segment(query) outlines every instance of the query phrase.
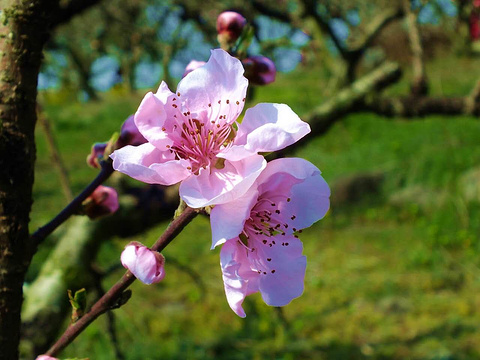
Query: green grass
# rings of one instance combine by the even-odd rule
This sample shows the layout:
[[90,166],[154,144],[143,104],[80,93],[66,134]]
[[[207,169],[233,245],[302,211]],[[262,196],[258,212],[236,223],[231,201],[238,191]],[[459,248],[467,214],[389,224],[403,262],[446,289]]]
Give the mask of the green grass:
[[[248,297],[245,304],[247,319],[240,319],[230,310],[225,299],[219,264],[219,250],[210,251],[210,233],[208,219],[199,217],[163,252],[167,259],[167,276],[162,283],[148,287],[137,282],[132,286],[133,296],[127,305],[116,311],[120,347],[128,359],[472,359],[480,357],[480,279],[478,235],[480,231],[480,202],[466,200],[460,180],[469,170],[480,167],[480,124],[477,119],[466,117],[429,117],[419,120],[387,119],[369,114],[353,114],[337,123],[324,137],[314,139],[298,153],[318,166],[329,183],[334,184],[342,178],[360,173],[383,172],[386,180],[378,193],[367,196],[354,203],[344,203],[332,208],[327,217],[301,234],[308,261],[304,295],[280,310],[265,305],[258,294]],[[132,96],[110,94],[99,104],[60,103],[50,97],[44,108],[51,119],[75,190],[80,190],[97,172],[86,167],[84,161],[93,142],[106,140],[135,109],[142,95]],[[319,103],[322,91],[321,71],[300,70],[294,73],[280,76],[275,85],[257,90],[255,102],[285,102],[301,115]],[[32,228],[39,226],[65,204],[55,173],[50,163],[40,128],[37,132],[38,155]],[[452,59],[429,64],[429,71],[436,74],[432,92],[464,95],[480,75],[473,62],[461,60],[470,73],[450,72]],[[64,352],[63,356],[89,357],[93,359],[114,359],[113,350],[107,334],[105,318],[100,318]],[[97,261],[106,268],[116,262],[126,241],[117,239],[103,245]],[[161,224],[145,234],[132,239],[151,245],[167,224]],[[201,284],[176,266],[176,262],[187,266],[200,275]],[[105,279],[105,287],[115,282],[121,274],[121,270]],[[34,269],[46,254],[44,250],[35,260]]]

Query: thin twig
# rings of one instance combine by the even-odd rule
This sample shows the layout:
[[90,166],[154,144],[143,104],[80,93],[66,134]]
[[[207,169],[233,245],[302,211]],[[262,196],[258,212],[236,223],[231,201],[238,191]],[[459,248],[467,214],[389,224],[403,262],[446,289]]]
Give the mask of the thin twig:
[[63,162],[51,128],[50,122],[46,115],[39,108],[38,115],[38,120],[42,127],[44,131],[51,156],[54,165],[57,169],[59,173],[59,177],[61,186],[65,196],[68,202],[72,201],[74,197],[72,192],[67,170]]
[[53,219],[48,223],[37,230],[31,235],[30,239],[34,246],[38,246],[41,242],[72,215],[73,215],[78,208],[85,199],[92,194],[93,191],[106,180],[107,180],[114,171],[111,160],[108,160],[102,163],[102,167],[100,172],[94,180],[71,202]]
[[[55,356],[74,340],[86,327],[102,314],[112,309],[122,305],[121,300],[124,292],[136,279],[130,271],[127,271],[120,280],[107,291],[108,292],[94,304],[89,312],[88,312],[75,323],[70,325],[56,343],[45,353],[50,356]],[[189,223],[198,215],[198,211],[194,209],[187,207],[182,214],[175,218],[159,239],[155,243],[150,249],[161,252],[183,229]]]

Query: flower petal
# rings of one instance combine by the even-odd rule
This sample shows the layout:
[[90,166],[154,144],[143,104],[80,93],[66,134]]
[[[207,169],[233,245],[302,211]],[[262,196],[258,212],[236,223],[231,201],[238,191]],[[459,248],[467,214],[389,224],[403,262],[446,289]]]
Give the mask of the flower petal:
[[151,143],[161,150],[165,150],[167,145],[171,146],[173,144],[172,140],[167,137],[167,132],[163,131],[162,129],[168,116],[167,109],[170,109],[167,105],[170,98],[175,95],[169,90],[167,85],[163,82],[162,82],[156,94],[150,92],[145,95],[134,117],[135,124],[142,135]]
[[[240,275],[241,267],[249,264],[243,248],[239,248],[240,246],[237,241],[227,241],[222,247],[220,255],[220,261],[225,290],[227,301],[232,310],[239,316],[243,318],[246,316],[242,304],[249,291],[249,277]],[[251,272],[253,276],[259,275]]]
[[304,279],[306,267],[306,257],[302,255],[303,246],[300,240],[291,235],[277,236],[274,239],[275,244],[271,246],[272,239],[265,244],[257,240],[256,250],[259,261],[263,266],[262,272],[259,277],[259,290],[265,303],[272,306],[283,306],[288,304],[295,298],[302,295],[304,288]]
[[237,236],[242,233],[246,219],[248,219],[252,208],[257,200],[258,192],[255,186],[252,186],[244,195],[235,200],[224,204],[216,205],[211,211],[210,216],[210,220],[212,232],[212,249],[217,246],[224,243],[228,240],[239,237]]
[[[271,161],[266,168],[258,178],[257,182],[262,189],[268,186],[284,193],[285,195],[285,189],[273,184],[278,180],[280,173],[288,174],[302,181],[292,185],[289,196],[291,201],[283,203],[282,212],[289,215],[284,221],[289,224],[291,228],[302,229],[310,226],[317,221],[324,217],[329,208],[330,202],[329,198],[330,194],[330,190],[328,185],[321,175],[321,171],[309,161],[299,158],[284,158]],[[294,220],[290,217],[294,215]]]
[[136,147],[132,146],[126,146],[113,152],[110,156],[113,160],[113,168],[116,170],[126,174],[133,178],[146,183],[168,185],[174,184],[186,178],[191,174],[187,168],[190,164],[185,160],[175,160],[172,154],[168,151],[163,152],[159,150],[150,143],[146,143]]
[[241,159],[254,153],[263,152],[270,152],[280,150],[296,142],[310,132],[310,126],[299,118],[291,109],[288,105],[280,104],[261,103],[252,108],[248,109],[242,122],[239,126],[237,135],[234,141],[234,146],[217,155],[233,161]]
[[[194,70],[188,74],[178,83],[177,94],[188,110],[193,113],[199,113],[209,108],[209,103],[211,106],[212,113],[216,113],[216,117],[226,114],[232,123],[243,110],[244,101],[248,84],[248,80],[243,76],[244,70],[240,61],[221,49],[216,49],[211,51],[211,56],[207,63],[203,66]],[[210,120],[216,120],[212,116]]]
[[211,205],[226,203],[238,198],[246,193],[255,180],[266,166],[266,162],[263,156],[255,155],[243,160],[234,162],[225,161],[224,168],[220,169],[213,168],[209,169],[201,169],[199,176],[192,176],[186,179],[181,183],[179,191],[181,197],[190,207],[199,208]]

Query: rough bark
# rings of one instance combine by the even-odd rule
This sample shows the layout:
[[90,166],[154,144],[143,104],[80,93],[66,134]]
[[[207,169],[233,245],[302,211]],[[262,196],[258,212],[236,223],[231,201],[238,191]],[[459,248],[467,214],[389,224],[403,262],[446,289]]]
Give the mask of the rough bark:
[[0,360],[10,360],[18,358],[18,346],[20,330],[20,312],[22,301],[22,288],[24,276],[32,255],[28,245],[29,235],[28,230],[29,214],[32,202],[32,188],[34,177],[35,146],[34,139],[34,131],[36,119],[36,109],[37,81],[42,55],[42,49],[48,37],[49,19],[52,9],[59,5],[56,1],[35,1],[3,0],[0,4],[2,10],[0,28],[0,183]]
[[[18,358],[18,346],[20,334],[20,312],[22,304],[22,287],[25,273],[33,254],[33,248],[29,241],[28,223],[32,200],[32,189],[34,177],[35,146],[34,137],[36,114],[37,81],[42,57],[42,51],[54,23],[52,19],[59,16],[60,9],[58,0],[0,0],[0,98],[0,283],[0,360],[13,360]],[[77,4],[82,2],[72,0],[70,4]],[[73,8],[69,7],[69,14],[73,14]],[[85,1],[80,8],[86,8]],[[93,4],[94,0],[87,3]]]

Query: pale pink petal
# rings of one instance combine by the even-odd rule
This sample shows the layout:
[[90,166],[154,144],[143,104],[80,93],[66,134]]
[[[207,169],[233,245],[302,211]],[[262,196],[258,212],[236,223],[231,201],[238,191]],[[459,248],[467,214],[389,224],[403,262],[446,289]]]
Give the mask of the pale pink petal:
[[246,316],[242,304],[245,298],[248,294],[248,287],[249,278],[241,275],[241,267],[247,265],[248,261],[244,253],[243,249],[241,249],[236,241],[227,241],[222,247],[220,255],[220,261],[225,290],[227,301],[232,310],[239,316],[243,318]]
[[179,189],[180,195],[187,205],[194,208],[199,208],[215,204],[220,204],[229,202],[242,196],[250,187],[266,165],[265,159],[259,155],[255,155],[243,160],[235,162],[225,161],[224,168],[220,169],[212,168],[203,170],[202,168],[198,176],[191,176],[182,182]]
[[[328,185],[321,175],[321,171],[311,163],[306,160],[299,158],[284,158],[271,161],[266,168],[258,178],[256,183],[265,184],[278,191],[285,193],[285,189],[273,184],[279,179],[279,174],[285,173],[303,181],[295,184],[291,187],[289,196],[292,201],[283,204],[282,212],[289,215],[284,221],[289,224],[291,228],[302,229],[310,226],[315,222],[324,217],[329,208],[330,203],[329,198],[330,194],[330,190]],[[294,214],[294,221],[290,218]]]
[[187,110],[193,113],[199,113],[210,108],[213,114],[209,120],[214,120],[221,115],[227,115],[230,122],[234,121],[242,111],[247,88],[248,84],[248,80],[243,76],[244,69],[240,61],[221,49],[216,49],[211,51],[211,57],[205,65],[189,73],[182,79],[178,85],[177,92],[180,101],[184,102]]
[[162,81],[162,83],[156,95],[151,92],[146,94],[134,116],[135,125],[136,125],[140,133],[152,144],[161,150],[165,150],[167,146],[171,146],[173,143],[171,139],[167,136],[167,132],[162,130],[162,129],[168,116],[166,103],[167,104],[168,93],[173,95]]
[[198,68],[205,65],[207,63],[204,61],[191,60],[189,64],[186,67],[184,73],[182,77],[184,77],[189,73]]
[[264,244],[257,240],[257,256],[262,260],[261,263],[264,267],[259,277],[259,290],[265,303],[272,306],[282,306],[286,305],[295,298],[302,295],[304,288],[304,279],[306,267],[306,257],[302,255],[303,246],[300,240],[291,235],[280,236],[274,237],[275,245]]
[[217,246],[224,243],[228,240],[238,237],[243,230],[246,219],[250,217],[250,212],[256,201],[259,193],[253,185],[244,195],[235,200],[224,204],[216,205],[211,211],[210,216],[210,220],[212,232],[212,249]]
[[241,159],[254,153],[263,152],[270,152],[280,150],[296,142],[310,132],[310,126],[299,118],[291,109],[288,105],[280,104],[261,103],[252,108],[248,109],[242,122],[239,126],[237,135],[234,141],[234,146],[217,155],[233,161]]
[[171,185],[183,180],[191,174],[187,167],[189,167],[189,162],[185,160],[175,160],[172,154],[168,151],[162,152],[150,143],[146,143],[136,147],[132,146],[126,146],[113,152],[110,156],[113,160],[113,168],[116,170],[126,174],[133,178],[146,183],[154,184]]

